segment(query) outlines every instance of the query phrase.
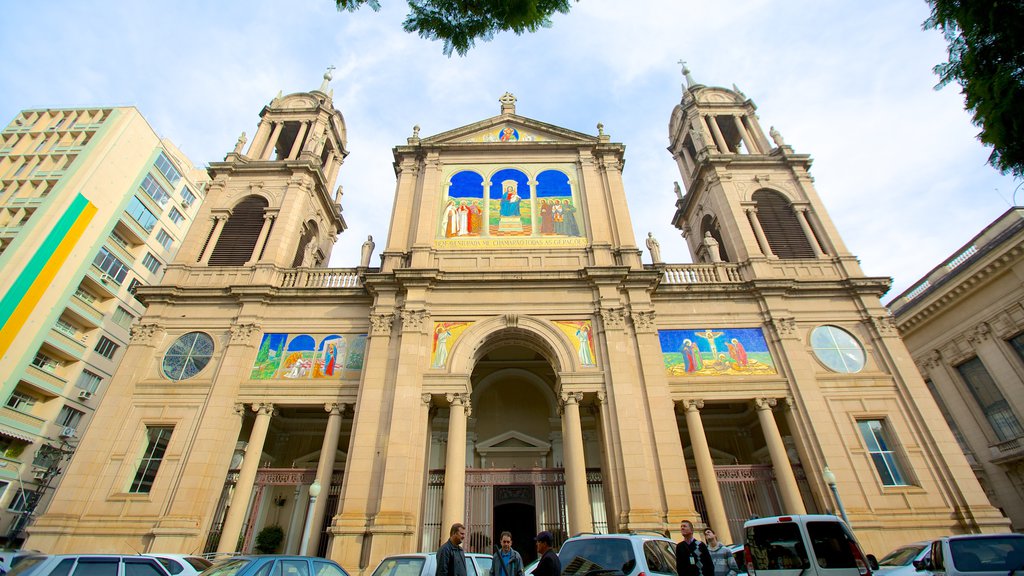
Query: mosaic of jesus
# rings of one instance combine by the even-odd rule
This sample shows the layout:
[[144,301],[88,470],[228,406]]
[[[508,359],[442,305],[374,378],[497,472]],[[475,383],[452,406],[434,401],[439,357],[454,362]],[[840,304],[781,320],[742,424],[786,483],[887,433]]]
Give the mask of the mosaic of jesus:
[[777,373],[772,356],[760,328],[702,328],[694,330],[659,330],[659,338],[666,370],[670,376],[731,376],[772,375]]

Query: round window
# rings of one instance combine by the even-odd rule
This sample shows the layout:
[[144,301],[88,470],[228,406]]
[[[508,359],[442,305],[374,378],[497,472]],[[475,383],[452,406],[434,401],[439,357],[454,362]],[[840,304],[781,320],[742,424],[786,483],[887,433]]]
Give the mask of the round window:
[[854,373],[859,371],[863,368],[865,361],[865,353],[858,340],[848,332],[835,326],[826,325],[815,328],[811,335],[811,342],[814,353],[821,362],[832,371],[844,373]]
[[200,332],[191,332],[179,337],[170,347],[165,354],[163,361],[163,373],[172,380],[184,380],[192,377],[199,373],[209,362],[214,350],[213,340],[207,334]]

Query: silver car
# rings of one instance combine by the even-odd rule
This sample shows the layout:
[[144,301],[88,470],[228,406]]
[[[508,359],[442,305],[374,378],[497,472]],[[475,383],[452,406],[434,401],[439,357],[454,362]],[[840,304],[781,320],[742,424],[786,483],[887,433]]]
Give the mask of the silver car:
[[[383,559],[374,571],[371,576],[433,576],[436,572],[436,553],[414,553],[389,556]],[[474,553],[466,553],[466,576],[491,576],[492,568],[492,557],[486,554]]]
[[913,576],[918,573],[915,563],[927,559],[930,554],[930,542],[925,541],[904,545],[892,551],[881,559],[876,574],[888,576]]

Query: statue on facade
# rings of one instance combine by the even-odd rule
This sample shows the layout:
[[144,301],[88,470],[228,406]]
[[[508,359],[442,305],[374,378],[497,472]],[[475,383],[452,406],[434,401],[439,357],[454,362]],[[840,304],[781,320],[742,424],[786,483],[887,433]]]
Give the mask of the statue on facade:
[[700,151],[706,147],[702,134],[698,131],[696,127],[691,126],[690,132],[693,143],[695,150]]
[[781,148],[786,145],[780,132],[772,125],[770,128],[769,134],[776,146]]
[[234,149],[234,154],[241,154],[244,147],[247,141],[247,136],[245,131],[243,131],[237,140],[236,145]]
[[722,262],[719,242],[713,237],[710,231],[706,231],[703,239],[703,243],[707,250],[713,263],[718,263]]
[[375,246],[372,235],[368,235],[367,240],[362,245],[361,250],[360,267],[365,268],[369,267],[370,260]]
[[683,194],[681,190],[681,188],[677,180],[673,184],[674,191],[677,197],[677,198],[681,200],[683,198]]
[[646,245],[650,253],[652,259],[652,263],[657,264],[662,263],[660,252],[660,245],[654,236],[652,232],[649,232],[646,241]]

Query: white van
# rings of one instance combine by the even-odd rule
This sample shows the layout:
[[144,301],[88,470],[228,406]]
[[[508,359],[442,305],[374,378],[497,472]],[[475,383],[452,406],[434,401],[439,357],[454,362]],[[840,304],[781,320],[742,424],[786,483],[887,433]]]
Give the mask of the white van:
[[788,515],[750,520],[744,524],[745,538],[745,554],[747,573],[752,576],[763,573],[768,576],[870,576],[873,570],[878,570],[877,560],[871,555],[865,555],[849,528],[840,518],[830,515]]

